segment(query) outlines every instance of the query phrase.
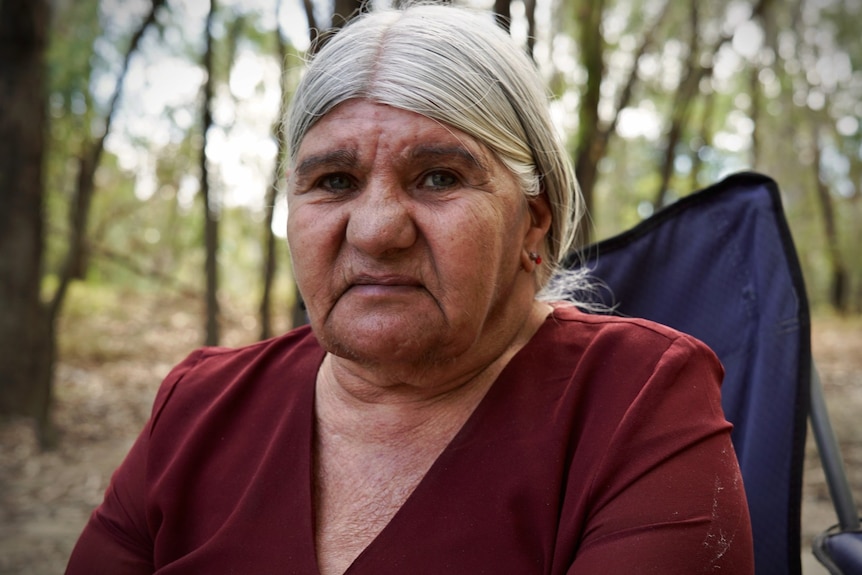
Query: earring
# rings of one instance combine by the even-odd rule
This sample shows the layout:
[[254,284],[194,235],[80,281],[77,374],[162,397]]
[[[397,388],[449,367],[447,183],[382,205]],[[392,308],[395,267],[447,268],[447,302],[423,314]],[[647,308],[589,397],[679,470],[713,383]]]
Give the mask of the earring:
[[534,252],[529,252],[529,259],[535,263],[537,265],[541,265],[542,261],[542,259],[540,255]]

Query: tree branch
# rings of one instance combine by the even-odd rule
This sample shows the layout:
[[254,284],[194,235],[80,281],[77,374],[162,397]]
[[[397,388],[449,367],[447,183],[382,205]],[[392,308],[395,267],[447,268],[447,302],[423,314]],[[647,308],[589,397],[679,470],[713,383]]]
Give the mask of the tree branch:
[[78,158],[78,173],[72,203],[70,209],[70,220],[68,248],[60,273],[59,283],[48,305],[49,319],[53,322],[58,317],[71,281],[84,277],[86,245],[86,234],[90,208],[95,191],[95,174],[102,157],[105,140],[110,131],[118,106],[124,81],[128,71],[133,54],[137,51],[144,34],[155,21],[156,11],[165,4],[165,0],[152,0],[150,11],[132,37],[106,114],[104,130]]

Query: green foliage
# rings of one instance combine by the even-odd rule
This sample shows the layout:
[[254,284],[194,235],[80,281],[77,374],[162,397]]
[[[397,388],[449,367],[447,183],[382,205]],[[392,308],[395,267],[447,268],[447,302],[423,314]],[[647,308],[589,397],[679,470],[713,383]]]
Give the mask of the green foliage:
[[92,108],[90,85],[94,40],[99,37],[101,31],[98,19],[98,5],[96,0],[81,0],[76,2],[60,3],[54,18],[48,54],[50,104],[51,115],[55,118],[69,118],[73,123],[71,127],[64,125],[65,130],[58,139],[62,141],[75,136],[74,132],[79,131],[79,136],[88,132],[87,120],[91,118]]
[[[635,64],[633,54],[660,14],[661,2],[566,0],[536,33],[549,57],[539,62],[555,99],[582,103],[588,80],[578,42],[586,32],[597,34],[603,67],[598,122],[604,128],[620,110],[614,109],[633,67],[639,72],[632,97],[599,165],[592,222],[598,239],[617,233],[646,217],[661,181],[659,169],[672,116],[684,103],[690,111],[676,147],[669,185],[671,197],[680,197],[740,169],[754,168],[774,176],[780,184],[813,302],[825,302],[831,274],[815,185],[819,177],[829,185],[838,218],[836,222],[857,308],[862,308],[862,252],[857,231],[862,223],[862,132],[857,123],[862,114],[862,47],[855,24],[860,16],[854,0],[838,0],[796,11],[796,3],[772,2],[766,17],[747,29],[745,13],[755,2],[671,3],[644,56]],[[154,107],[150,84],[165,81],[156,62],[172,61],[175,84],[199,80],[204,16],[184,4],[170,2],[158,17],[159,28],[147,37],[134,65],[150,74],[128,83],[115,129],[101,164],[88,235],[91,258],[88,286],[160,291],[175,297],[201,297],[203,286],[203,210],[197,192],[201,140],[199,86],[194,85]],[[277,103],[268,95],[278,83],[274,1],[271,9],[220,3],[216,19],[216,126],[211,134],[211,188],[222,201],[220,263],[223,298],[238,301],[252,315],[262,287],[264,190],[271,184],[271,125],[277,121]],[[105,87],[115,75],[136,20],[100,11],[97,0],[65,2],[50,43],[51,141],[47,163],[47,273],[55,272],[65,248],[69,203],[77,172],[77,157],[105,120]],[[293,295],[284,240],[278,242],[277,308],[282,327]],[[248,80],[254,89],[236,91],[230,82],[242,62],[252,61],[264,71]],[[739,53],[746,37],[721,41],[722,33],[762,31],[762,42],[752,54]],[[704,74],[689,102],[676,99],[677,89],[691,71]],[[851,68],[851,74],[830,82],[818,61]],[[289,46],[289,82],[296,84],[302,54]],[[604,7],[602,24],[585,31],[587,8]],[[219,152],[219,140],[244,137],[245,147],[237,152]],[[237,181],[229,170],[238,166],[259,177]],[[816,166],[812,152],[814,142],[821,144],[824,160]],[[576,118],[568,118],[572,141],[580,127]],[[136,121],[149,129],[132,129]]]

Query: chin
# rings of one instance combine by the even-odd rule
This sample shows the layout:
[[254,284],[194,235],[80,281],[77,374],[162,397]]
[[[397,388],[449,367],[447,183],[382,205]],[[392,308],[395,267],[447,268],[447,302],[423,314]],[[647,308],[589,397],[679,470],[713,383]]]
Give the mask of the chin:
[[358,323],[339,330],[337,326],[325,326],[318,338],[325,349],[334,355],[366,365],[404,364],[425,365],[429,363],[440,363],[459,355],[452,337],[436,329],[428,321],[424,324],[418,323],[408,327],[402,323],[388,326],[377,324],[371,329]]

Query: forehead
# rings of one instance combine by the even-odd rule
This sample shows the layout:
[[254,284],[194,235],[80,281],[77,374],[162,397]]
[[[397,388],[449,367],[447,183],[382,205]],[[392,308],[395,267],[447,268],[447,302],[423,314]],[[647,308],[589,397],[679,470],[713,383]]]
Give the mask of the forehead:
[[492,156],[485,146],[469,135],[453,127],[420,114],[365,100],[351,100],[339,105],[322,117],[307,133],[301,142],[296,155],[298,165],[306,157],[334,150],[346,150],[361,157],[368,152],[376,153],[383,151],[390,155],[409,156],[416,148],[443,145],[449,149],[461,149],[482,164]]

